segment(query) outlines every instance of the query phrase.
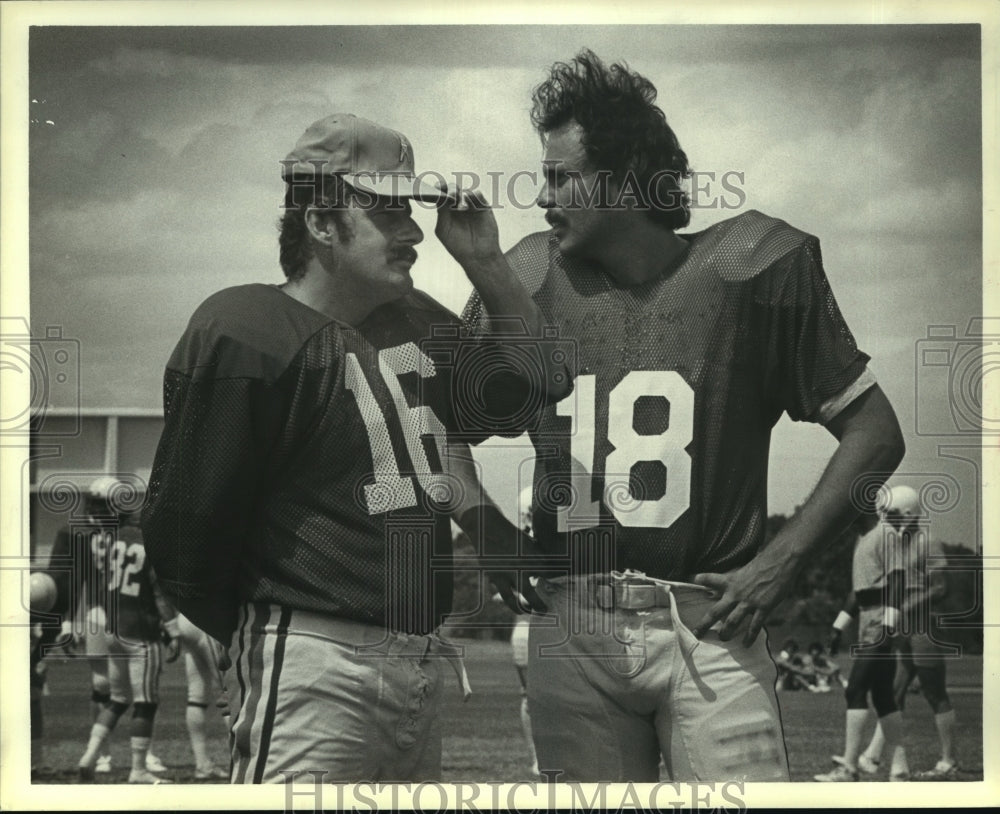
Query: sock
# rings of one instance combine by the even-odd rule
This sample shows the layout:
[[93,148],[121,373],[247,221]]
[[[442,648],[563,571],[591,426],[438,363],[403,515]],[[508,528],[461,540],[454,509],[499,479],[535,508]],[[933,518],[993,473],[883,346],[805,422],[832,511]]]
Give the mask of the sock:
[[868,717],[868,709],[848,709],[846,715],[845,738],[845,751],[844,758],[846,766],[852,770],[857,771],[863,733]]
[[205,707],[189,703],[186,709],[186,724],[195,760],[195,766],[200,769],[209,766],[212,762],[208,755],[206,729],[206,722]]
[[99,752],[110,732],[110,728],[103,724],[99,723],[95,723],[92,727],[87,748],[78,765],[85,768],[93,768],[95,764]]
[[910,771],[905,747],[901,744],[899,744],[892,749],[891,757],[890,776],[896,776],[900,775],[905,776],[909,775]]
[[151,738],[147,737],[130,736],[130,742],[132,757],[132,772],[146,772],[145,764],[146,758],[151,742]]
[[952,755],[952,734],[955,723],[955,714],[953,709],[946,712],[935,715],[935,723],[939,737],[941,749],[941,763],[950,765],[954,765],[954,759]]
[[879,762],[883,753],[886,742],[886,739],[880,724],[877,724],[871,740],[864,752],[865,756],[874,761]]
[[898,710],[879,719],[879,732],[883,745],[888,747],[891,758],[890,776],[903,775],[909,775],[909,768],[905,748],[903,744],[903,721],[902,714]]
[[530,763],[533,767],[537,762],[532,733],[531,721],[528,709],[528,702],[526,697],[522,697],[520,713],[523,733],[529,752]]

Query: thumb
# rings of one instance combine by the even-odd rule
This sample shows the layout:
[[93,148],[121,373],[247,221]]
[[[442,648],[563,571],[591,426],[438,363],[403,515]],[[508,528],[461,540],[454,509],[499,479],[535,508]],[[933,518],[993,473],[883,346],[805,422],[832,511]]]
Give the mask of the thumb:
[[693,583],[707,587],[720,592],[724,592],[728,584],[728,579],[726,575],[715,573],[699,573],[690,578]]

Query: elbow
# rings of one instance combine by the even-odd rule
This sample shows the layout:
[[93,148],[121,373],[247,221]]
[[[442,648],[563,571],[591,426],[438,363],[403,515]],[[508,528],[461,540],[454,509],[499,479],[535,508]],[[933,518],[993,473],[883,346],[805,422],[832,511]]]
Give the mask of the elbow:
[[906,450],[906,444],[897,421],[893,421],[891,426],[880,442],[878,453],[880,470],[894,472],[903,460]]
[[548,376],[545,397],[546,403],[551,404],[559,402],[571,394],[574,388],[572,378],[569,374],[568,370],[564,369],[563,370]]
[[871,462],[871,469],[889,474],[895,472],[905,456],[906,444],[896,413],[880,390],[873,400],[873,409],[868,415],[862,426],[870,450]]

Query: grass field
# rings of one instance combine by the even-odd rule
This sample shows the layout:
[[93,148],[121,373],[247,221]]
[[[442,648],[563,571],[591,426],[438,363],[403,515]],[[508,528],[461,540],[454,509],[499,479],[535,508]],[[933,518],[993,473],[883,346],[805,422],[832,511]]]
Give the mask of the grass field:
[[[468,644],[466,662],[475,695],[463,705],[452,671],[447,669],[443,756],[444,781],[514,781],[531,779],[521,732],[519,714],[520,694],[518,681],[506,643],[463,640]],[[38,783],[76,783],[76,763],[86,744],[90,725],[88,668],[83,660],[49,660],[48,678],[49,694],[43,699],[45,720],[44,763],[50,769],[36,779]],[[793,781],[805,781],[833,766],[829,756],[843,751],[844,694],[836,690],[829,693],[785,692],[779,694]],[[968,656],[948,662],[949,687],[959,724],[956,733],[956,751],[963,781],[983,779],[982,719],[982,657]],[[177,783],[194,783],[192,755],[184,723],[185,695],[183,667],[180,662],[167,665],[161,683],[161,702],[152,749],[170,769],[167,776]],[[910,764],[915,771],[931,767],[937,759],[937,743],[931,712],[922,697],[911,694],[905,713]],[[99,783],[126,783],[129,760],[127,721],[124,717],[111,739],[114,770],[110,775],[97,775]],[[221,765],[228,765],[226,734],[221,718],[210,714],[213,756]],[[845,675],[850,667],[848,655],[838,658]]]

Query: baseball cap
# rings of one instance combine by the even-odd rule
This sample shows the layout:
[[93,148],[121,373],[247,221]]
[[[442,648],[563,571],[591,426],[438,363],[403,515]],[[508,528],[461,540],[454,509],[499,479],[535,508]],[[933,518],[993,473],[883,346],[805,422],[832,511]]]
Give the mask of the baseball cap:
[[424,201],[443,202],[449,198],[446,193],[418,179],[415,174],[413,151],[409,141],[403,134],[350,113],[335,113],[313,123],[300,138],[293,149],[282,163],[282,177],[287,181],[339,174],[350,186],[384,197],[411,198]]

